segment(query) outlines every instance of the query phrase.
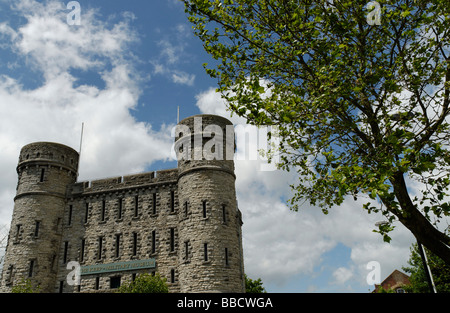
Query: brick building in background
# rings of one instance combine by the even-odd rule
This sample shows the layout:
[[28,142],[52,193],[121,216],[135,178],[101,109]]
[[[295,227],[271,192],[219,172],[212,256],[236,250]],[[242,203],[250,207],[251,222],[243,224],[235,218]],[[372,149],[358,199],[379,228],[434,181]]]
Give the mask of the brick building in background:
[[386,279],[382,281],[379,285],[375,284],[375,290],[371,292],[375,293],[379,291],[381,286],[384,290],[389,290],[389,289],[393,290],[397,293],[404,293],[405,291],[403,287],[410,284],[409,277],[409,276],[397,270],[394,270]]

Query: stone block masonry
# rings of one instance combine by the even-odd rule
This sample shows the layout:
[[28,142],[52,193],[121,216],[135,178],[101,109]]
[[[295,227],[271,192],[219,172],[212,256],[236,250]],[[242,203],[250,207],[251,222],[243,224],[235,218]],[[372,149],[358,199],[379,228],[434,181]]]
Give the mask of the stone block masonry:
[[[167,279],[170,292],[245,292],[241,227],[242,218],[236,202],[234,165],[233,160],[223,157],[196,160],[182,157],[187,155],[194,156],[194,146],[190,152],[182,143],[194,141],[199,135],[199,129],[193,129],[194,119],[205,124],[200,130],[201,143],[213,151],[218,151],[214,145],[214,133],[208,132],[201,136],[201,130],[211,124],[229,132],[231,123],[222,117],[211,115],[198,115],[182,120],[179,124],[185,130],[185,134],[180,133],[174,138],[179,167],[172,169],[84,182],[76,182],[79,154],[69,147],[55,143],[43,142],[33,143],[23,147],[19,156],[17,193],[3,270],[0,283],[0,291],[9,292],[13,286],[23,279],[28,279],[35,285],[39,285],[42,292],[111,292],[123,283],[131,281],[140,273],[158,273]],[[67,276],[73,268],[66,268],[70,261],[77,261],[84,270],[79,285],[68,284]],[[221,135],[217,147],[221,148],[223,138],[229,138],[235,134]]]

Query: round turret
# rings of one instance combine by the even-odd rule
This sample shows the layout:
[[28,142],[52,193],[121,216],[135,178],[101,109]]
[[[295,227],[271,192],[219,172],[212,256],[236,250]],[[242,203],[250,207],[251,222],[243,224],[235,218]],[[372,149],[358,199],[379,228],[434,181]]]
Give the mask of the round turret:
[[34,286],[39,286],[40,292],[54,292],[58,266],[59,250],[62,232],[62,221],[66,199],[67,187],[76,182],[79,154],[71,148],[61,144],[46,142],[38,142],[24,146],[21,151],[17,168],[18,178],[17,192],[14,201],[14,208],[7,249],[6,250],[1,287],[5,291],[9,291],[11,287],[23,280],[30,280]]
[[235,187],[234,160],[234,129],[232,123],[223,117],[212,115],[196,115],[183,120],[176,127],[175,151],[177,155],[179,174],[178,178],[179,220],[179,241],[180,253],[179,278],[182,292],[245,292],[244,279],[241,230],[242,221],[240,212],[237,207]]

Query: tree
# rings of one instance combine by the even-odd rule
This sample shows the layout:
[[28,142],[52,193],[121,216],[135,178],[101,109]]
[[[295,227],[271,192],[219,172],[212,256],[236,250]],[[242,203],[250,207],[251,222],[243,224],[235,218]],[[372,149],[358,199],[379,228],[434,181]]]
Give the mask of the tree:
[[[417,244],[413,244],[411,248],[411,253],[410,258],[408,261],[409,267],[402,267],[405,272],[410,274],[410,278],[409,278],[411,285],[405,287],[406,292],[419,293],[428,293],[430,290],[427,280],[422,260],[419,253]],[[441,259],[427,249],[424,248],[427,258],[427,262],[433,277],[434,284],[438,293],[450,293],[450,266],[448,265]]]
[[256,279],[258,280],[253,280],[246,275],[245,276],[245,281],[246,293],[266,293],[266,291],[263,285],[261,278]]
[[7,226],[5,225],[0,225],[0,272],[1,272],[3,265],[4,258],[5,256],[5,252],[7,244],[9,230]]
[[162,278],[157,272],[154,276],[147,273],[145,273],[137,276],[133,282],[127,283],[119,287],[118,292],[121,293],[167,293],[169,292],[166,278]]
[[[431,251],[450,264],[450,237],[436,228],[440,219],[450,215],[449,189],[450,179],[449,125],[450,99],[450,7],[445,0],[418,1],[412,0],[374,1],[375,9],[367,5],[368,0],[183,0],[197,37],[201,39],[205,50],[216,60],[212,66],[204,65],[207,73],[218,81],[218,90],[227,101],[230,111],[245,118],[249,124],[277,126],[281,142],[277,150],[271,149],[267,152],[271,158],[276,153],[280,155],[279,169],[297,171],[299,182],[293,185],[294,196],[289,200],[290,208],[297,211],[305,201],[320,207],[326,215],[332,206],[342,204],[346,196],[367,197],[367,203],[362,207],[369,212],[380,212],[388,219],[388,224],[380,225],[378,231],[388,243],[393,220],[398,220],[405,226]],[[381,16],[380,26],[372,22],[371,17],[374,13]],[[419,186],[415,194],[410,193],[411,186]]]
[[40,286],[34,286],[30,279],[26,279],[26,280],[22,278],[20,282],[15,285],[11,288],[11,292],[14,293],[39,293],[40,291]]
[[379,286],[377,291],[375,292],[378,293],[396,293],[396,291],[391,288],[386,289],[381,286]]

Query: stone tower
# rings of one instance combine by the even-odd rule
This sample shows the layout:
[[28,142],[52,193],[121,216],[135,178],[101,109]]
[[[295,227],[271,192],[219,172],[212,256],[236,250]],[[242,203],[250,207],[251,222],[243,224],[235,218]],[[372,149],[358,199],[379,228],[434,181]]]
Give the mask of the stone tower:
[[68,186],[76,182],[79,157],[77,152],[71,148],[57,143],[43,142],[38,142],[24,146],[21,151],[17,168],[18,178],[17,192],[14,201],[14,209],[6,252],[1,285],[5,292],[23,279],[28,279],[35,285],[40,285],[41,292],[53,292],[58,268],[58,263],[62,231],[64,211]]
[[233,125],[230,121],[222,117],[214,115],[197,115],[182,120],[177,126],[175,133],[175,151],[178,161],[179,238],[180,251],[179,279],[182,292],[245,292],[245,287],[241,230],[242,220],[237,205],[235,187],[234,163],[233,158],[235,145]]

